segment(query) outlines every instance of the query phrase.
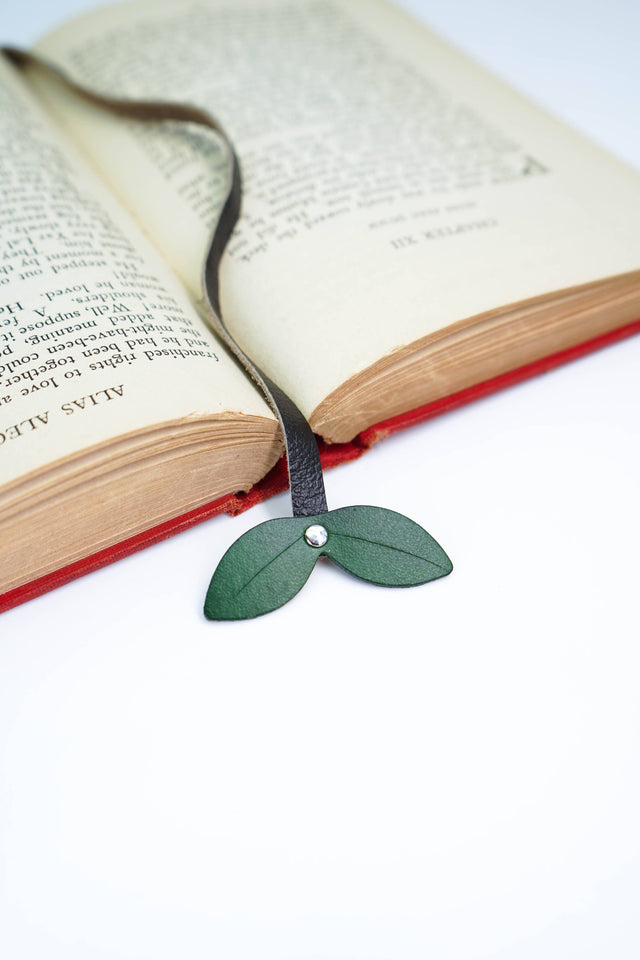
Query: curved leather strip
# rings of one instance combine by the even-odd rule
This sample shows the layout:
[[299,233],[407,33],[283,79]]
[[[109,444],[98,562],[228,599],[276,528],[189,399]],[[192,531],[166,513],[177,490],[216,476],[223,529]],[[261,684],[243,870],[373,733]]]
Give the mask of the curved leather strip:
[[327,506],[322,472],[316,439],[307,421],[294,403],[245,353],[230,334],[222,318],[219,299],[219,267],[223,253],[240,214],[242,185],[239,163],[231,142],[220,124],[207,112],[194,106],[156,101],[137,101],[104,96],[78,84],[59,68],[43,58],[22,49],[7,46],[0,49],[13,64],[21,68],[36,66],[49,71],[68,88],[87,101],[125,118],[146,122],[181,121],[196,123],[214,131],[223,143],[227,154],[228,176],[228,190],[218,219],[214,226],[202,272],[202,291],[210,325],[261,389],[281,424],[285,440],[293,511],[293,516],[310,516],[327,512]]

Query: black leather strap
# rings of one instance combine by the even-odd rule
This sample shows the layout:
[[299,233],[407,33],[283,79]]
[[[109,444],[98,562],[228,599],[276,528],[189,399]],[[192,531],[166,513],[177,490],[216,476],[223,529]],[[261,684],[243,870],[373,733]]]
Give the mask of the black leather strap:
[[280,422],[284,435],[294,516],[310,516],[328,512],[322,472],[316,439],[307,421],[293,402],[244,352],[230,334],[222,318],[219,299],[219,268],[221,259],[234,227],[240,215],[242,186],[239,162],[228,136],[214,117],[195,106],[154,101],[135,101],[104,96],[78,84],[55,65],[29,52],[13,47],[0,47],[0,51],[15,65],[21,68],[37,66],[50,72],[76,94],[89,102],[126,118],[149,122],[180,121],[196,123],[209,128],[217,134],[227,153],[228,167],[228,191],[210,240],[202,275],[202,289],[209,322],[213,329],[261,389]]

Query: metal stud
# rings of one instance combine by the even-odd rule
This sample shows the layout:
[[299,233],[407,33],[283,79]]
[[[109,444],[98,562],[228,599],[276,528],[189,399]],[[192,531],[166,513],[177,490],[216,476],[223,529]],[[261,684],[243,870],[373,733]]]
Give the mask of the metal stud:
[[313,524],[306,529],[304,533],[305,541],[311,546],[317,548],[324,546],[328,539],[328,532],[321,524]]

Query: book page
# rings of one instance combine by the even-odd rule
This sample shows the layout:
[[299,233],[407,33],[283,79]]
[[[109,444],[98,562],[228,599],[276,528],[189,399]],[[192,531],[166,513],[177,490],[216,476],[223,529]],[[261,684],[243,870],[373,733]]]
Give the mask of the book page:
[[274,419],[263,402],[205,327],[189,299],[153,249],[69,146],[62,143],[11,67],[0,56],[0,184],[4,199],[0,220],[0,486],[38,468],[115,437],[169,421],[233,411]]
[[[234,235],[222,269],[222,302],[226,323],[250,355],[295,399],[307,416],[341,383],[387,354],[452,323],[508,304],[640,268],[640,177],[539,110],[382,0],[298,0],[191,0],[119,5],[82,19],[44,40],[39,49],[67,67],[77,79],[112,95],[192,101],[216,114],[236,145],[244,172],[245,196],[242,220]],[[182,131],[170,134],[98,119],[88,108],[64,107],[64,115],[109,180],[191,287],[215,210],[215,185],[199,134]],[[162,189],[168,217],[154,200]]]

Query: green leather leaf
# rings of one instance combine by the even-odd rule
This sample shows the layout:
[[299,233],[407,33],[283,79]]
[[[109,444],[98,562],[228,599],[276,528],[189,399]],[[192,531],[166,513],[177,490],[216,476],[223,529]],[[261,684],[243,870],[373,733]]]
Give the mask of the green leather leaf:
[[204,606],[205,617],[212,620],[231,620],[252,618],[276,609],[292,598],[302,587],[308,578],[321,552],[319,549],[309,546],[304,539],[304,532],[313,520],[304,517],[269,520],[249,530],[228,549],[219,564],[211,580]]
[[[327,555],[347,571],[372,583],[389,586],[407,586],[420,584],[448,575],[452,569],[451,561],[436,541],[420,526],[401,514],[383,508],[368,506],[351,506],[309,517],[282,518],[268,521],[248,531],[227,550],[211,580],[204,607],[206,618],[213,620],[235,620],[252,618],[277,609],[297,594],[307,580],[319,556]],[[305,540],[305,531],[317,524],[325,528],[328,538],[322,546],[312,546]]]
[[401,514],[382,508],[370,506],[352,506],[332,511],[323,515],[321,521],[329,533],[329,539],[321,551],[349,572],[367,581],[386,586],[407,586],[420,584],[448,575],[453,568],[450,559],[437,542],[419,525]]

